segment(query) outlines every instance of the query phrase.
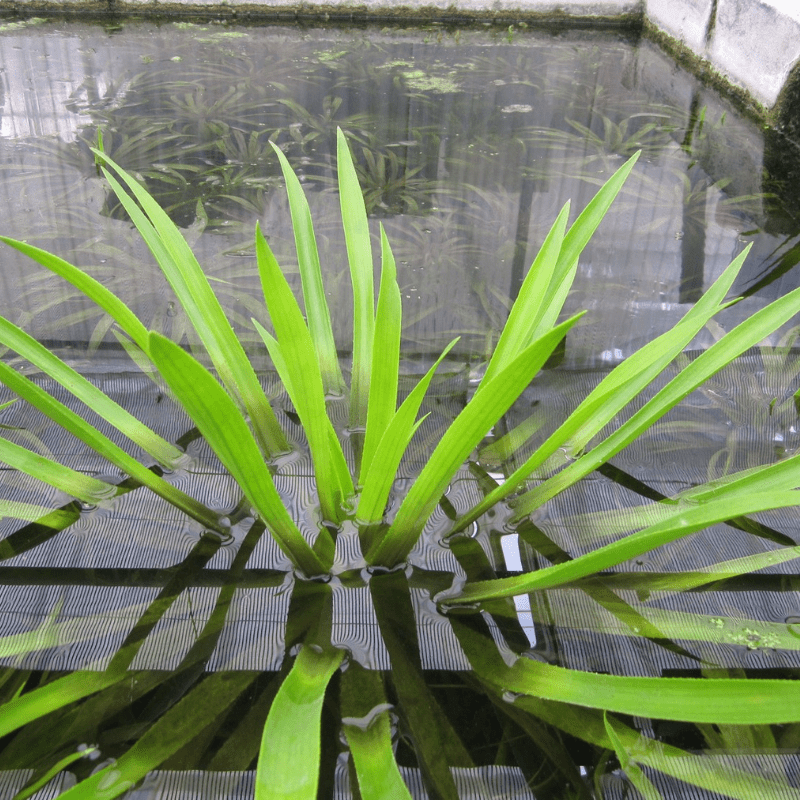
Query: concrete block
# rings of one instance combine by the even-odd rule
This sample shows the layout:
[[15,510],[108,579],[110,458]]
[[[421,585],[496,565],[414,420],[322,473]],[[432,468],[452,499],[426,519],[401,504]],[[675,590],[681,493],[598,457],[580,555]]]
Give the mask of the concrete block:
[[645,12],[650,22],[665,33],[679,41],[696,54],[700,55],[705,51],[706,37],[713,6],[713,0],[646,0]]
[[773,106],[793,66],[800,61],[800,4],[795,0],[718,0],[716,19],[707,55],[712,64],[733,83],[747,89],[755,99],[768,107]]

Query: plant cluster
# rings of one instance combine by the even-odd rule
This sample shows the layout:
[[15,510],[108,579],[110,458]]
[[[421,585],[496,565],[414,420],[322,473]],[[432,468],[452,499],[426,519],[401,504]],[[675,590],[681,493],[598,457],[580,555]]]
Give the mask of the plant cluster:
[[[413,553],[436,509],[444,508],[452,523],[443,537],[462,568],[435,595],[471,667],[459,677],[465,689],[482,694],[500,743],[492,746],[491,764],[519,764],[532,788],[558,796],[590,797],[592,792],[569,755],[570,736],[612,753],[628,778],[647,798],[659,797],[652,774],[683,775],[678,766],[684,750],[649,738],[629,723],[631,716],[693,723],[719,739],[734,726],[758,726],[763,740],[800,722],[796,681],[734,677],[670,678],[602,675],[545,663],[534,656],[519,626],[513,598],[567,586],[579,587],[635,632],[671,646],[668,615],[649,619],[616,598],[602,576],[616,565],[724,521],[758,537],[766,532],[750,515],[799,505],[800,455],[749,468],[626,511],[610,540],[579,556],[549,548],[550,567],[498,578],[480,537],[470,535],[492,509],[507,508],[510,528],[530,544],[540,537],[531,514],[599,469],[721,369],[792,318],[800,306],[800,290],[789,293],[738,325],[647,397],[647,390],[716,314],[733,302],[726,298],[747,253],[742,253],[677,325],[610,371],[546,440],[526,451],[532,428],[527,419],[490,446],[505,459],[517,456],[514,469],[499,483],[472,455],[539,372],[579,317],[559,321],[582,251],[619,192],[637,157],[620,168],[570,226],[568,203],[559,213],[521,288],[485,372],[403,496],[398,492],[397,468],[420,426],[419,409],[435,374],[457,346],[452,342],[400,403],[401,298],[392,250],[382,229],[380,283],[375,303],[371,238],[361,189],[345,136],[338,132],[338,187],[353,290],[352,367],[348,384],[340,364],[307,199],[284,154],[274,147],[288,191],[302,284],[301,307],[259,228],[254,235],[258,272],[273,331],[254,323],[301,424],[305,442],[291,442],[199,263],[167,214],[137,181],[100,150],[94,150],[106,179],[153,254],[191,321],[210,369],[177,342],[146,328],[121,300],[82,270],[31,244],[1,236],[2,241],[73,284],[112,317],[119,340],[137,363],[152,365],[237,485],[254,524],[238,548],[227,585],[207,627],[172,677],[130,671],[136,653],[179,592],[230,534],[230,522],[162,476],[184,458],[181,448],[161,438],[13,323],[0,320],[0,342],[67,390],[157,463],[151,468],[6,362],[0,362],[0,381],[130,478],[115,486],[0,438],[0,460],[86,504],[108,504],[121,494],[143,486],[198,522],[206,533],[193,551],[193,570],[177,572],[110,662],[65,675],[35,676],[5,669],[0,724],[6,763],[23,762],[32,751],[36,771],[20,799],[64,768],[79,768],[89,751],[78,747],[98,716],[116,720],[130,693],[149,701],[127,749],[62,794],[69,799],[117,796],[161,764],[184,769],[196,750],[212,769],[244,769],[255,762],[255,797],[313,798],[328,785],[339,734],[361,798],[411,797],[397,759],[417,764],[430,794],[450,799],[459,796],[452,768],[475,766],[448,705],[424,680],[409,590],[415,578]],[[202,675],[255,540],[266,531],[294,565],[284,664],[276,675],[223,671]],[[387,673],[370,669],[332,642],[329,581],[332,575],[367,585],[393,669]],[[308,448],[313,464],[319,525],[309,542],[278,491],[273,476],[279,460],[296,447]],[[628,576],[639,589],[682,592],[798,557],[798,547],[782,547],[692,573]],[[783,791],[778,780],[714,766],[699,758],[691,778],[699,787],[738,798]],[[44,649],[74,632],[56,611],[46,630],[0,640],[5,656]],[[1,512],[58,531],[76,518],[74,506],[51,509],[5,499]],[[455,508],[444,495],[466,463],[485,494],[469,508]],[[357,528],[359,555],[344,564],[337,560],[337,543],[347,525]],[[328,408],[343,395],[350,406],[347,428],[337,430]],[[42,751],[41,733],[48,724],[66,731],[56,751]],[[769,648],[793,647],[785,631],[767,631]]]

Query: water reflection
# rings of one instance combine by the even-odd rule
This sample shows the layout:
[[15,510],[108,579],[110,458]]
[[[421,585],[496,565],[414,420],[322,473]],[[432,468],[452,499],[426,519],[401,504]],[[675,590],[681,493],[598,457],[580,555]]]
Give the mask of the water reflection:
[[[482,660],[509,669],[521,652],[540,662],[627,675],[744,667],[755,670],[795,668],[794,573],[776,562],[757,580],[731,573],[721,591],[676,595],[668,581],[691,563],[695,588],[704,587],[701,565],[763,556],[763,540],[788,544],[799,534],[792,515],[776,515],[708,537],[640,558],[615,574],[492,607],[491,612],[442,615],[432,599],[466,574],[474,580],[560,562],[623,531],[641,503],[797,450],[797,365],[788,354],[750,354],[636,447],[533,517],[512,527],[512,510],[500,506],[465,535],[442,541],[451,521],[501,478],[516,444],[540,442],[606,369],[674,322],[751,238],[760,254],[744,281],[755,297],[727,317],[727,325],[794,281],[794,210],[763,190],[764,145],[759,131],[671,66],[652,45],[611,35],[529,34],[510,43],[479,31],[429,37],[424,33],[136,24],[110,37],[98,27],[51,24],[0,34],[4,72],[0,151],[6,196],[0,228],[86,265],[146,320],[181,342],[195,335],[98,173],[90,147],[98,142],[124,167],[137,173],[183,228],[246,340],[255,343],[250,316],[266,321],[252,277],[252,228],[258,219],[285,266],[294,263],[292,236],[272,141],[286,151],[309,195],[342,349],[349,340],[347,273],[333,188],[335,128],[347,130],[373,223],[383,222],[395,247],[408,323],[403,334],[409,374],[458,332],[461,358],[474,366],[492,348],[526,270],[558,208],[570,197],[577,211],[624,158],[640,148],[644,155],[622,198],[582,258],[569,308],[590,308],[592,322],[571,337],[540,383],[523,397],[441,502],[405,569],[384,573],[355,569],[356,531],[345,530],[336,542],[341,572],[327,584],[293,580],[289,564],[247,508],[185,419],[163,420],[161,389],[119,382],[192,456],[171,477],[232,517],[231,546],[143,501],[132,485],[114,504],[86,513],[64,502],[54,518],[5,533],[0,571],[6,617],[25,607],[25,631],[61,614],[53,639],[8,656],[0,690],[17,691],[18,670],[140,669],[129,687],[115,686],[64,717],[77,741],[100,741],[106,769],[185,697],[215,700],[221,722],[200,736],[188,722],[168,763],[175,773],[204,767],[244,773],[256,759],[259,727],[300,642],[347,648],[351,681],[363,686],[391,668],[388,698],[344,717],[346,724],[403,709],[385,719],[406,781],[453,781],[465,795],[531,797],[589,796],[582,775],[592,769],[598,783],[616,770],[597,743],[608,742],[597,714],[572,712],[558,722],[576,736],[591,727],[595,745],[581,749],[516,711],[528,704],[545,721],[559,712],[547,703],[500,691],[504,712],[496,717],[469,668]],[[8,252],[2,306],[41,338],[86,355],[86,372],[114,372],[117,343],[105,319]],[[397,491],[403,491],[470,391],[468,370],[454,370],[430,392],[422,443],[404,462]],[[300,525],[316,526],[308,464],[300,456],[275,464],[278,487]],[[52,755],[32,728],[3,751],[9,766],[43,765]],[[23,431],[73,459],[82,458],[14,409],[2,418],[8,430]],[[679,738],[647,722],[617,731],[633,749]],[[347,767],[335,745],[322,754],[330,787],[347,785]],[[735,739],[727,732],[705,731],[706,746],[721,749]],[[140,796],[153,796],[168,779],[152,773]],[[752,612],[752,589],[759,591],[761,619]],[[537,753],[523,752],[518,741],[536,742]],[[86,763],[75,768],[81,777],[99,768]],[[444,741],[447,763],[434,762]]]
[[[613,35],[524,34],[510,44],[479,30],[431,37],[411,31],[315,30],[313,35],[273,27],[233,29],[217,25],[131,25],[111,36],[95,26],[61,26],[53,22],[0,37],[0,56],[6,66],[0,130],[6,201],[0,227],[4,232],[57,249],[107,282],[152,325],[179,339],[193,336],[169,292],[97,174],[90,148],[102,130],[103,148],[123,166],[137,173],[188,235],[247,339],[252,315],[265,322],[251,282],[252,228],[258,218],[284,266],[293,264],[293,243],[271,141],[285,151],[309,191],[331,295],[339,307],[347,307],[346,272],[332,188],[335,126],[348,132],[370,213],[383,221],[395,247],[408,317],[406,345],[420,352],[435,352],[458,331],[464,358],[479,358],[489,349],[555,212],[570,197],[576,214],[604,178],[637,148],[645,153],[622,198],[582,258],[570,307],[590,309],[591,327],[567,343],[566,366],[616,361],[672,323],[749,240],[757,240],[744,280],[770,295],[793,282],[792,263],[770,264],[795,233],[784,222],[797,214],[761,187],[765,148],[761,132],[672,66],[654,46]],[[118,347],[105,320],[86,310],[79,298],[9,253],[5,257],[4,310],[12,310],[41,337],[79,348]],[[350,337],[344,313],[335,335],[343,348]]]

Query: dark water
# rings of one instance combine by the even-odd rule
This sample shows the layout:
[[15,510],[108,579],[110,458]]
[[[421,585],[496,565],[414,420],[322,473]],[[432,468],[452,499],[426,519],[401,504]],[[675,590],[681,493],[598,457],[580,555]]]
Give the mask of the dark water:
[[[349,137],[374,230],[382,222],[395,249],[404,304],[403,348],[412,374],[456,334],[462,337],[449,375],[423,409],[433,412],[401,473],[401,494],[470,391],[470,372],[491,351],[522,279],[560,207],[571,198],[574,214],[628,156],[643,150],[633,176],[581,259],[568,310],[588,309],[587,321],[569,337],[557,368],[546,371],[492,434],[496,438],[530,416],[538,443],[612,366],[675,323],[749,241],[755,246],[735,288],[750,295],[697,338],[691,349],[702,349],[738,320],[797,285],[800,217],[785,162],[796,146],[742,118],[726,102],[685,74],[652,44],[615,33],[254,27],[186,23],[113,26],[30,21],[1,28],[0,232],[35,243],[83,266],[127,301],[149,326],[192,342],[184,315],[95,167],[90,149],[101,133],[105,152],[139,177],[185,232],[259,366],[264,364],[249,317],[266,321],[253,270],[252,228],[259,221],[284,268],[295,269],[289,213],[271,140],[279,145],[301,177],[313,212],[339,351],[348,356],[350,292],[335,189],[335,128]],[[58,645],[3,657],[2,700],[55,674],[125,662],[137,674],[128,691],[108,692],[0,741],[2,769],[45,771],[79,746],[97,745],[98,752],[67,767],[64,786],[123,755],[184,696],[203,706],[204,688],[217,672],[252,675],[235,702],[201,737],[172,753],[131,797],[247,797],[261,728],[279,671],[301,633],[302,608],[328,614],[332,641],[364,667],[386,671],[399,761],[411,786],[417,783],[422,731],[404,716],[405,690],[390,675],[404,657],[413,662],[473,761],[451,760],[461,797],[635,797],[607,749],[580,741],[580,716],[558,731],[558,712],[539,707],[536,725],[496,711],[477,689],[457,633],[432,600],[458,576],[535,569],[598,546],[624,529],[623,511],[638,502],[795,453],[798,442],[793,324],[770,341],[785,350],[751,350],[613,462],[515,527],[505,506],[483,519],[472,537],[442,540],[454,516],[479,500],[487,476],[500,481],[510,466],[488,442],[478,455],[479,470],[465,468],[435,513],[405,577],[376,582],[360,572],[356,531],[344,528],[337,542],[337,575],[320,595],[292,584],[289,562],[241,504],[237,488],[177,411],[165,412],[160,389],[128,370],[107,320],[56,279],[10,251],[3,253],[0,311],[61,352],[167,438],[185,445],[192,461],[168,478],[232,520],[233,542],[222,546],[167,506],[135,490],[95,509],[76,509],[67,498],[5,469],[2,497],[65,509],[61,526],[2,520],[0,631],[4,636],[38,627],[56,610]],[[709,670],[745,670],[748,675],[795,675],[800,663],[795,630],[800,611],[796,569],[791,561],[703,593],[646,592],[621,583],[550,591],[516,599],[516,611],[491,618],[492,646],[577,669],[627,675],[699,675]],[[720,759],[718,769],[771,777],[786,797],[797,797],[796,731],[716,729],[637,720],[641,737]],[[621,573],[695,569],[773,548],[769,540],[721,526],[618,567]],[[103,464],[18,402],[0,416],[6,436],[80,469],[118,481]],[[314,532],[313,484],[302,458],[278,472],[277,485],[304,531]],[[339,797],[349,779],[335,709],[323,718],[323,792]],[[800,536],[792,509],[760,520],[783,544]],[[650,774],[666,798],[718,796]],[[393,606],[407,629],[410,655],[388,637],[385,625]],[[0,797],[33,773],[0,773]],[[271,387],[283,422],[296,436],[287,400]],[[692,776],[690,762],[672,772]]]

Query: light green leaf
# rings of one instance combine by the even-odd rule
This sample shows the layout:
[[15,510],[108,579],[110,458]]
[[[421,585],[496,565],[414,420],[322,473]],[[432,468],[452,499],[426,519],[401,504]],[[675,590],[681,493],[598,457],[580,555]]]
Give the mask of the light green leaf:
[[237,407],[212,375],[190,355],[175,344],[159,334],[150,332],[149,352],[157,367],[208,443],[235,480],[247,499],[257,511],[283,551],[301,569],[309,575],[317,575],[327,571],[328,565],[324,565],[310,548],[287,511],[274,485],[272,478],[249,428]]
[[554,348],[580,317],[576,316],[558,326],[529,346],[478,393],[472,399],[448,428],[403,501],[388,532],[366,555],[367,563],[392,566],[404,559],[420,535],[426,522],[453,476],[489,429],[522,392],[545,362]]
[[475,582],[465,586],[458,597],[441,599],[448,604],[460,604],[515,595],[561,585],[574,580],[594,574],[662,545],[731,518],[766,510],[800,505],[800,493],[782,491],[739,496],[688,508],[665,521],[658,522],[641,531],[569,561],[526,574],[502,579]]
[[[272,147],[278,157],[285,181],[289,202],[309,330],[318,361],[318,369],[321,374],[326,394],[342,394],[345,390],[345,384],[341,372],[331,324],[330,314],[323,284],[318,251],[309,206],[299,181],[281,150],[271,141]],[[268,285],[262,282],[266,297]]]
[[255,780],[255,800],[272,800],[279,797],[288,800],[316,800],[319,774],[321,723],[321,710],[328,683],[342,661],[343,651],[331,648],[324,650],[312,645],[306,645],[301,649],[289,674],[279,689],[271,707],[263,733]]
[[370,389],[369,383],[372,369],[375,311],[372,252],[365,205],[348,145],[342,130],[337,129],[337,157],[340,205],[353,289],[354,306],[353,311],[354,332],[353,337],[350,424],[353,428],[365,428],[367,421],[367,407]]

